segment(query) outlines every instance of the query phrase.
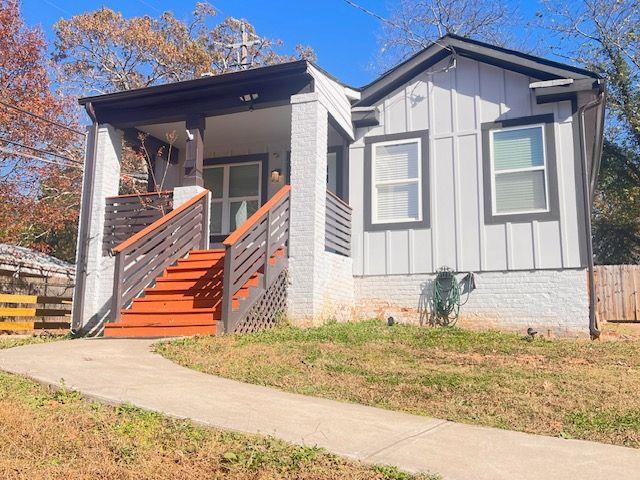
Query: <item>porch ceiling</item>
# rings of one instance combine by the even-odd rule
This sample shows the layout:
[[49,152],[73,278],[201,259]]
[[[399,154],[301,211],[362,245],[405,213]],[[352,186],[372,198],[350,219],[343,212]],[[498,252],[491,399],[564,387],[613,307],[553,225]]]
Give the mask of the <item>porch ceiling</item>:
[[[291,124],[291,105],[284,105],[275,107],[215,116],[206,118],[206,122],[204,134],[204,149],[205,157],[210,156],[226,147],[248,145],[259,143],[273,143],[288,142],[290,138]],[[161,140],[166,141],[168,133],[175,132],[176,137],[175,146],[181,149],[186,146],[186,129],[185,122],[170,122],[166,123],[140,126],[139,129]]]

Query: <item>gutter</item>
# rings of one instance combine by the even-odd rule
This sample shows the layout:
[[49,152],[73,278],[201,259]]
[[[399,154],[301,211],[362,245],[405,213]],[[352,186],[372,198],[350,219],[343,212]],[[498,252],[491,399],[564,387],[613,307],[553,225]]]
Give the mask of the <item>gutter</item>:
[[598,339],[601,333],[598,328],[596,314],[596,305],[597,301],[595,289],[595,283],[593,249],[591,216],[594,191],[602,155],[603,139],[604,111],[601,111],[601,122],[596,126],[595,135],[596,139],[591,160],[592,169],[588,173],[586,132],[584,118],[586,112],[597,107],[603,110],[605,97],[604,85],[602,84],[596,99],[578,108],[577,114],[579,126],[582,164],[582,180],[586,236],[589,288],[589,328],[591,339]]
[[[80,219],[78,234],[76,262],[76,285],[73,298],[72,311],[71,333],[75,336],[81,334],[82,320],[86,286],[87,258],[87,254],[89,238],[89,227],[90,213],[93,209],[94,178],[97,154],[98,138],[98,122],[92,102],[85,103],[85,109],[92,122],[92,150],[91,155],[86,157],[91,160],[85,163],[81,204]],[[89,136],[87,136],[87,143],[89,140]]]

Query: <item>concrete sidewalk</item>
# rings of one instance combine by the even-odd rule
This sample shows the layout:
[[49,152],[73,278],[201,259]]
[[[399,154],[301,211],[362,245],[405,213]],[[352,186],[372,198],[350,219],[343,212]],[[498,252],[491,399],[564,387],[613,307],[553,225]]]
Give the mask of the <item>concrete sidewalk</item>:
[[111,403],[127,402],[176,417],[189,418],[206,425],[245,432],[271,435],[296,444],[317,445],[338,454],[372,463],[389,464],[411,472],[424,471],[440,474],[446,479],[460,480],[591,479],[640,479],[640,450],[582,441],[568,440],[455,423],[363,406],[291,394],[268,388],[246,384],[188,370],[150,352],[151,340],[92,339],[57,342],[0,350],[0,369],[28,376],[40,382],[56,385],[61,383],[88,396]]

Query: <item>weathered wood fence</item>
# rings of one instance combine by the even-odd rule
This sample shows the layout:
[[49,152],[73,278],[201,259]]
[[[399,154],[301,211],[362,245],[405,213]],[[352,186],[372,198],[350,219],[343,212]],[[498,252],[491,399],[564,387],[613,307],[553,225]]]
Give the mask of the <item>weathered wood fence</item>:
[[68,329],[71,312],[71,297],[65,297],[0,293],[0,331],[19,331],[41,329]]
[[612,265],[608,266],[595,266],[595,280],[597,303],[597,317],[599,321],[622,322],[640,322],[640,265]]

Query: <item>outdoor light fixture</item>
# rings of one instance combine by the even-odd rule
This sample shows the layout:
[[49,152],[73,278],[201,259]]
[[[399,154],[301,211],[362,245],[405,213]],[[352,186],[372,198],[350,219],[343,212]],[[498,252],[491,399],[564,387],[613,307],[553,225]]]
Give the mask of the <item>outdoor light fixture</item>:
[[281,179],[282,174],[280,169],[275,169],[271,171],[271,182],[274,183],[279,183]]
[[255,101],[258,97],[258,94],[256,93],[252,93],[248,94],[245,94],[239,97],[241,101],[245,102],[251,102]]

